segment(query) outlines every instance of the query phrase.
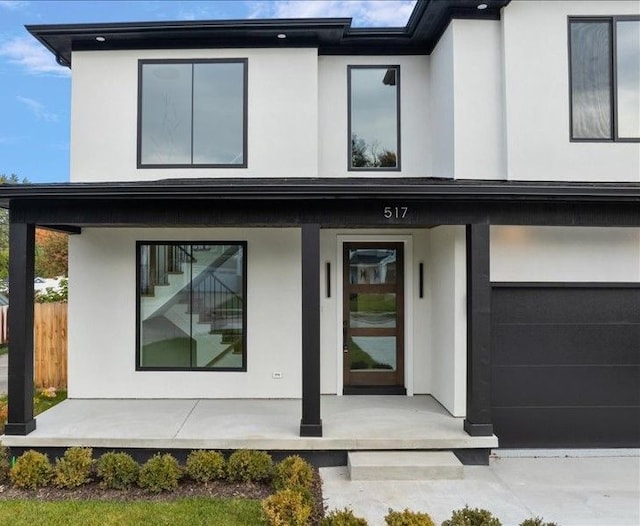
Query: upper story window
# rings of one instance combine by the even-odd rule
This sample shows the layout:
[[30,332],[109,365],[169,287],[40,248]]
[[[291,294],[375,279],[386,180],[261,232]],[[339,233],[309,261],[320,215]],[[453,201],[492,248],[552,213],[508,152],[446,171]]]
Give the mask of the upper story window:
[[569,18],[569,41],[571,108],[571,139],[597,141],[640,141],[640,17],[600,17],[596,18]]
[[400,66],[379,66],[348,66],[349,115],[348,120],[349,148],[349,170],[383,170],[400,171]]
[[138,145],[138,167],[212,167],[227,168],[247,166],[247,59],[217,59],[213,60],[139,60]]

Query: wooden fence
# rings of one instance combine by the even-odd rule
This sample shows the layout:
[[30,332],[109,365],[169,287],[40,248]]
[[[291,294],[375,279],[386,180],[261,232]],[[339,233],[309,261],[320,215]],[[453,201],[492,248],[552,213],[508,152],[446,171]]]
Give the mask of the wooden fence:
[[67,303],[36,303],[35,307],[34,318],[35,331],[34,336],[35,356],[34,365],[34,379],[35,387],[40,388],[54,387],[58,389],[67,389]]
[[[34,344],[35,348],[34,367],[34,383],[36,388],[43,388],[54,387],[58,389],[67,389],[67,303],[36,303],[34,314]],[[7,341],[6,321],[7,307],[0,307],[0,337],[3,343]]]
[[0,307],[0,344],[6,344],[8,341],[7,318],[8,308],[7,304]]

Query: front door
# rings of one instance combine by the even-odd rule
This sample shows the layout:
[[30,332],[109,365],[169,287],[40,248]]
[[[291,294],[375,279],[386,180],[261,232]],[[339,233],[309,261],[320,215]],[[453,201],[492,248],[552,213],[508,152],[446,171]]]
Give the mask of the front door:
[[343,244],[343,366],[344,394],[405,394],[404,377],[404,290],[403,267],[403,243],[360,242]]

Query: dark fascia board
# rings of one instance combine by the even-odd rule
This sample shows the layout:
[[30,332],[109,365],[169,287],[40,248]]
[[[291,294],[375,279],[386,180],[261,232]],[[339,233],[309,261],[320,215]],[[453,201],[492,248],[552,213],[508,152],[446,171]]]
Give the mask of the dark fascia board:
[[[487,7],[484,11],[476,9],[481,0],[418,0],[407,25],[400,28],[351,28],[351,18],[274,19],[152,22],[138,22],[95,24],[27,25],[27,30],[56,56],[57,62],[70,68],[72,51],[87,51],[137,49],[183,49],[194,48],[317,47],[320,54],[430,54],[452,18],[499,19],[501,10],[511,0],[483,0]],[[287,34],[287,39],[277,39],[279,33]],[[98,36],[106,38],[104,42],[95,41]]]
[[583,201],[640,203],[640,183],[516,182],[512,181],[460,180],[427,178],[411,179],[358,177],[354,178],[320,178],[276,179],[248,178],[176,180],[168,180],[145,182],[71,183],[0,185],[0,207],[9,208],[11,200],[70,200],[89,201],[94,199],[107,200],[127,200],[180,199],[184,200],[219,199],[273,200],[294,199],[382,199],[429,200],[526,201],[546,202],[553,201],[577,202]]

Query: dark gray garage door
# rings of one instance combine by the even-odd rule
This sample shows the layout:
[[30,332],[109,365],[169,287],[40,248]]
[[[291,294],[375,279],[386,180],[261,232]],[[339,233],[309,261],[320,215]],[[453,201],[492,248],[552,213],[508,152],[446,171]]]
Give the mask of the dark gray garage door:
[[492,411],[495,433],[503,447],[640,447],[640,286],[621,285],[616,287],[536,284],[519,285],[494,283],[492,290]]

